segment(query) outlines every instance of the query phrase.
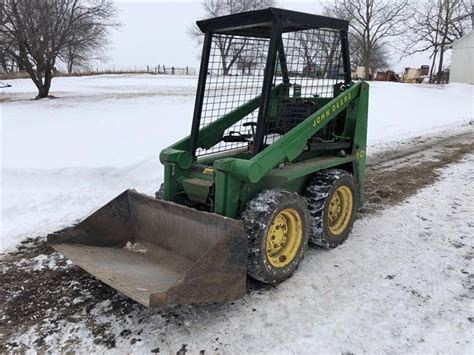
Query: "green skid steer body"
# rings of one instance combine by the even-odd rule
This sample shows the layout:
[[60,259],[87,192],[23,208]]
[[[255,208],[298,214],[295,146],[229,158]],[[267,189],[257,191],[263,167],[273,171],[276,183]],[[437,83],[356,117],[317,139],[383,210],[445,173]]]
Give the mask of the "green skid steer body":
[[47,236],[49,244],[92,275],[145,306],[150,307],[178,304],[224,302],[245,296],[247,275],[260,281],[277,284],[292,275],[301,261],[307,242],[332,249],[343,242],[350,232],[357,210],[363,203],[365,180],[366,145],[369,86],[364,82],[352,83],[349,57],[347,21],[292,11],[271,8],[214,18],[196,22],[204,36],[203,47],[191,134],[161,152],[160,160],[164,167],[164,183],[154,198],[129,189],[73,227]]

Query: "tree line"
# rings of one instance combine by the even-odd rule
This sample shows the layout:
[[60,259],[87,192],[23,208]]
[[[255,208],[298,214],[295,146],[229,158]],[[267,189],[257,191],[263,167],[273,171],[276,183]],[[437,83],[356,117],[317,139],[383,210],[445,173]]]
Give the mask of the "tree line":
[[[431,62],[430,82],[441,83],[443,69],[446,63],[446,54],[452,43],[469,32],[472,27],[474,5],[470,5],[468,0],[333,0],[322,4],[323,15],[349,20],[349,38],[352,67],[363,66],[366,78],[369,79],[370,68],[375,71],[389,68],[392,63],[392,58],[408,56],[417,53],[427,53]],[[255,58],[255,54],[265,56],[265,51],[249,50],[247,46],[256,46],[250,41],[244,41],[233,36],[216,36],[214,43],[219,51],[221,62],[221,70],[224,75],[228,75],[232,66],[237,69],[246,65],[248,72],[261,58]],[[314,66],[317,59],[326,58],[330,59],[337,43],[332,43],[325,38],[317,38],[320,34],[302,31],[297,38],[299,55],[306,61],[306,67]],[[277,0],[261,0],[257,1],[241,0],[204,0],[202,4],[208,18],[246,11],[255,10],[278,5]],[[189,31],[190,35],[200,41],[202,35],[197,27],[193,26]],[[328,66],[329,59],[322,66]],[[249,59],[248,53],[252,54]]]
[[[48,97],[56,66],[60,63],[65,65],[69,73],[92,62],[105,59],[110,30],[121,25],[116,20],[117,12],[113,0],[1,0],[0,5],[0,66],[7,72],[13,64],[28,73],[38,90],[37,98]],[[391,58],[427,52],[431,62],[430,82],[442,82],[441,73],[446,63],[446,55],[452,43],[466,34],[472,27],[473,7],[468,0],[331,0],[323,4],[323,14],[349,20],[350,51],[352,66],[365,66],[365,76],[369,79],[369,67],[373,70],[387,69],[391,64]],[[213,43],[217,46],[221,72],[228,76],[232,69],[243,75],[249,75],[265,54],[264,48],[256,42],[233,36],[216,36]],[[338,43],[304,31],[297,35],[298,46],[293,47],[304,60],[306,68],[314,67],[318,57],[332,58]],[[246,11],[278,6],[277,0],[203,0],[202,5],[208,18]],[[193,25],[188,31],[198,42],[202,41],[202,33]],[[322,70],[329,73],[330,67],[326,64]]]

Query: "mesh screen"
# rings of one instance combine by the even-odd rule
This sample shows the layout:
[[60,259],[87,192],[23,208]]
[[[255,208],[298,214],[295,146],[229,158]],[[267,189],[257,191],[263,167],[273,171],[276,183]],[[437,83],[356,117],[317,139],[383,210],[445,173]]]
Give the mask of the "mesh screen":
[[296,84],[301,86],[301,97],[314,97],[315,94],[320,97],[333,98],[333,85],[339,81],[344,81],[342,66],[342,62],[340,36],[339,31],[327,29],[309,29],[303,31],[284,33],[282,37],[288,70],[291,84]]
[[[277,117],[267,121],[264,143],[269,144],[317,110],[315,97],[333,98],[333,84],[343,81],[341,48],[339,31],[326,29],[310,29],[301,31],[285,33],[282,36],[283,45],[290,82],[290,88],[288,100],[280,102]],[[269,39],[237,36],[233,35],[214,34],[210,53],[208,71],[200,125],[205,126],[261,94],[265,67],[269,44]],[[243,124],[247,122],[257,122],[258,108],[227,130],[224,135],[243,135],[251,140],[251,127]],[[249,142],[222,142],[209,149],[198,149],[196,155],[200,156],[247,147]],[[278,59],[273,80],[275,85],[282,83],[282,64]],[[290,126],[284,128],[282,124]]]
[[[283,33],[282,39],[290,85],[288,99],[281,102],[279,106],[279,112],[275,118],[267,120],[264,144],[270,144],[294,127],[320,108],[321,104],[318,105],[316,98],[334,98],[334,85],[339,82],[344,82],[344,75],[342,59],[340,34],[339,30],[323,29],[308,29],[302,31]],[[275,85],[282,82],[282,64],[278,58],[274,81]]]
[[[254,38],[229,35],[214,34],[211,47],[206,85],[200,124],[203,127],[214,121],[261,94],[265,67],[269,44],[269,39]],[[198,149],[196,155],[204,155],[246,147],[248,143],[244,142],[221,142],[208,150]],[[243,127],[244,122],[257,122],[258,109],[245,117],[227,130],[223,136],[229,135],[231,131],[247,135],[251,134],[251,127]]]

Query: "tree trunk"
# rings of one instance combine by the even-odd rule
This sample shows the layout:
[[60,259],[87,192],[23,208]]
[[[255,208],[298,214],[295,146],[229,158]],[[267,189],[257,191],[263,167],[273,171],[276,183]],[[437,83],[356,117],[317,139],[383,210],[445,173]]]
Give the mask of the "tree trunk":
[[[330,74],[334,74],[333,73],[329,73],[330,70],[332,70],[332,64],[333,62],[336,49],[337,43],[333,44],[332,44],[328,57],[325,64],[323,73],[323,77],[329,77],[326,75]],[[337,79],[338,73],[335,73],[336,77],[334,78]]]
[[437,78],[436,80],[438,84],[441,84],[442,80],[443,63],[444,59],[444,54],[446,50],[446,42],[448,35],[450,21],[451,15],[450,11],[451,7],[449,0],[444,0],[443,5],[445,8],[445,16],[443,20],[444,22],[443,26],[442,39],[440,46],[440,53],[438,69]]
[[429,84],[430,83],[431,85],[434,81],[434,79],[433,75],[434,69],[436,65],[437,51],[438,53],[437,45],[434,50],[433,58],[432,63],[430,70]]
[[68,76],[69,74],[70,76],[73,72],[73,60],[71,59],[69,59],[67,65]]
[[221,53],[221,63],[223,74],[224,76],[228,75],[229,70],[228,69],[226,61],[227,57],[226,56],[224,53]]
[[36,98],[37,99],[48,98],[51,85],[52,77],[52,72],[51,68],[46,68],[44,74],[44,80],[39,80],[37,87],[38,89],[38,94]]
[[73,71],[74,61],[74,54],[71,47],[70,49],[69,47],[68,51],[69,57],[68,55],[67,66],[68,75],[71,75]]
[[364,79],[366,80],[370,80],[370,54],[367,52],[365,52],[364,57]]
[[371,37],[371,28],[370,24],[371,12],[371,4],[368,0],[365,3],[366,16],[365,35],[366,36],[364,39],[366,46],[364,46],[364,64],[365,76],[365,80],[370,80],[370,73],[369,75],[370,68],[370,64],[372,52]]
[[442,45],[440,49],[440,55],[438,67],[438,70],[436,78],[436,82],[437,84],[441,84],[442,82],[442,72],[444,57],[444,53],[445,49],[443,45]]
[[38,88],[38,96],[37,94],[36,99],[40,99],[48,97],[49,91],[44,85],[43,85]]
[[439,48],[438,40],[439,36],[439,31],[440,23],[442,19],[442,4],[441,0],[437,3],[438,9],[436,24],[434,43],[434,50],[432,64],[430,70],[430,76],[429,83],[431,84],[435,82],[434,71],[435,69],[437,56]]

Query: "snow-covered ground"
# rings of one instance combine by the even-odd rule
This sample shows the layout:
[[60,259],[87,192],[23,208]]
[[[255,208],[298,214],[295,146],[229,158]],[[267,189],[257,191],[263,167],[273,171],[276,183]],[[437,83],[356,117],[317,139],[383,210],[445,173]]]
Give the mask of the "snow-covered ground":
[[[426,181],[437,181],[396,205],[356,220],[351,236],[345,244],[331,251],[309,248],[300,268],[293,277],[277,287],[252,288],[243,299],[221,305],[183,306],[160,311],[148,310],[112,291],[64,261],[62,257],[45,249],[33,249],[34,255],[2,270],[6,282],[18,291],[0,289],[0,296],[13,303],[18,298],[18,307],[6,310],[0,320],[9,319],[25,327],[17,335],[0,328],[0,335],[9,334],[7,349],[40,349],[53,352],[64,351],[126,353],[176,353],[185,343],[190,353],[297,353],[357,353],[473,354],[474,322],[473,294],[474,206],[474,154],[469,154],[460,162],[452,164],[439,171],[439,180],[432,177],[416,186],[426,186]],[[157,159],[160,150],[189,132],[197,78],[136,75],[109,76],[53,79],[53,93],[58,99],[33,101],[34,88],[28,80],[15,80],[12,87],[0,93],[2,142],[1,251],[13,249],[23,238],[40,236],[72,224],[131,186],[151,195],[161,183],[162,169]],[[474,86],[453,84],[443,86],[411,85],[371,82],[369,124],[369,155],[421,135],[443,135],[456,130],[464,132],[462,141],[430,151],[425,161],[437,161],[443,153],[472,143],[464,138],[474,131],[465,125],[474,118]],[[377,173],[394,181],[405,165],[414,164],[414,159],[403,161],[404,157],[392,167]],[[24,312],[33,317],[35,307],[44,307],[43,316],[22,322]],[[45,290],[41,280],[51,280],[52,290]],[[45,295],[37,306],[34,291]],[[371,193],[391,193],[377,186]],[[410,181],[416,175],[411,175],[400,181]],[[79,282],[70,275],[82,277]],[[415,161],[421,168],[424,161]]]
[[[399,205],[356,221],[351,235],[345,244],[333,250],[310,248],[298,271],[288,280],[278,286],[249,292],[242,300],[219,305],[199,306],[183,306],[161,311],[149,310],[138,304],[124,302],[114,309],[118,295],[94,302],[92,308],[87,308],[89,299],[95,300],[90,288],[82,292],[82,298],[72,300],[79,310],[58,321],[54,317],[61,312],[51,298],[51,319],[44,319],[9,341],[25,349],[35,349],[39,342],[45,349],[56,352],[70,350],[86,353],[139,354],[154,352],[175,354],[185,343],[190,354],[197,354],[204,350],[206,354],[468,354],[473,354],[474,321],[472,277],[474,270],[472,261],[474,246],[474,204],[468,202],[474,195],[474,155],[470,154],[459,163],[446,167],[436,183],[420,191]],[[28,277],[34,277],[32,270],[56,269],[57,253],[24,261],[29,264]],[[71,279],[69,287],[78,288],[85,287]],[[108,349],[103,346],[104,338],[113,347]],[[51,297],[61,297],[55,292]]]
[[[162,169],[158,159],[159,151],[189,133],[195,93],[196,77],[178,77],[143,75],[107,75],[103,76],[54,79],[52,93],[57,99],[34,101],[35,89],[30,80],[11,80],[12,87],[0,91],[2,142],[2,234],[0,251],[9,249],[26,237],[50,232],[69,225],[105,203],[130,186],[150,195],[158,188],[162,178]],[[368,142],[369,153],[396,141],[460,126],[473,118],[473,86],[457,84],[443,86],[413,85],[371,82]]]

